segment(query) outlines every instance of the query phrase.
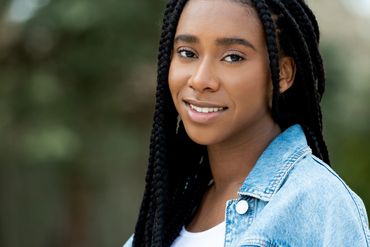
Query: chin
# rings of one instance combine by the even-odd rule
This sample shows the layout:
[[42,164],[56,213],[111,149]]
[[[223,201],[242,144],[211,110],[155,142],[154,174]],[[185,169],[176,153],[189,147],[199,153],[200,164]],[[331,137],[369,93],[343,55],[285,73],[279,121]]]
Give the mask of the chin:
[[186,132],[190,139],[196,143],[200,145],[208,146],[209,145],[215,144],[219,142],[221,138],[210,131],[204,130],[186,130]]

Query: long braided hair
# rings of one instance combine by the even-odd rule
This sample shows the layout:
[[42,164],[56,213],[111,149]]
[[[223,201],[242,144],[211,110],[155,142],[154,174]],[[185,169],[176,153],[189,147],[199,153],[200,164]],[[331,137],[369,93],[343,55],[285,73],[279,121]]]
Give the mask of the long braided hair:
[[[206,148],[193,142],[187,135],[182,124],[177,126],[177,113],[172,100],[168,84],[168,76],[175,33],[180,16],[187,0],[170,0],[165,9],[159,47],[156,100],[154,120],[150,142],[149,161],[146,178],[146,185],[138,219],[136,225],[133,246],[148,246],[155,247],[170,246],[178,235],[182,226],[190,222],[212,177],[209,166]],[[325,89],[325,75],[321,56],[318,47],[320,35],[318,25],[314,15],[303,0],[232,0],[244,5],[252,6],[256,10],[264,28],[269,59],[273,88],[272,111],[273,118],[283,130],[292,125],[298,123],[302,126],[314,155],[329,163],[328,152],[322,134],[322,119],[320,101]],[[292,57],[296,64],[296,73],[294,82],[290,89],[280,95],[279,88],[279,54]]]

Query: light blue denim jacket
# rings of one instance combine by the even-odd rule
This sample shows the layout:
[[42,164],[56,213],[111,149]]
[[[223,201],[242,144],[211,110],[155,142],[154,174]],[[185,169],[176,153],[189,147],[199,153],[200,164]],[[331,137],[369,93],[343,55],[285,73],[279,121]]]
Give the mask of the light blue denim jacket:
[[[370,246],[370,235],[367,216],[363,202],[344,182],[332,169],[312,154],[305,137],[304,133],[299,125],[294,125],[275,138],[261,156],[239,190],[237,199],[231,200],[226,203],[225,216],[226,223],[225,242],[225,247],[233,246],[257,246],[266,247],[295,246],[299,247],[334,246],[342,246],[355,247]],[[124,246],[128,247],[132,246],[132,236]]]

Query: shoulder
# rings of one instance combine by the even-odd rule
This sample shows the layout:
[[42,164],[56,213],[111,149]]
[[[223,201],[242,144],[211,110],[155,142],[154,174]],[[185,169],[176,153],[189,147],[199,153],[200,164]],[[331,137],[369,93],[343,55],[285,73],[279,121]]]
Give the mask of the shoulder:
[[333,237],[340,241],[338,243],[349,241],[356,243],[360,242],[369,244],[370,239],[368,221],[365,208],[362,201],[339,176],[334,170],[322,161],[313,155],[309,154],[296,163],[279,190],[269,203],[282,206],[280,211],[282,218],[289,224],[293,223],[307,230],[304,234],[312,233],[325,239],[332,239]]
[[322,213],[333,211],[338,214],[342,212],[340,208],[346,209],[346,216],[350,213],[353,214],[352,217],[358,218],[360,217],[362,221],[367,221],[367,218],[363,219],[361,218],[366,215],[362,200],[358,197],[334,170],[322,161],[313,155],[309,154],[299,161],[290,172],[290,173],[285,182],[280,189],[278,193],[283,193],[287,197],[294,197],[299,202],[305,202],[310,201],[309,205],[305,205],[306,210],[309,209],[316,210],[319,208]]
[[[346,205],[356,210],[364,207],[360,198],[356,195],[339,175],[330,167],[317,157],[311,154],[307,155],[296,164],[292,170],[280,190],[287,192],[286,190],[292,190],[294,187],[294,191],[290,191],[296,196],[303,199],[313,199],[322,205],[321,207],[325,206],[329,207],[339,202],[342,206]],[[324,201],[327,203],[323,205]]]
[[[306,154],[297,161],[284,177],[280,187],[272,197],[267,201],[256,200],[255,218],[243,240],[244,246],[251,246],[251,242],[256,246],[370,246],[370,236],[366,213],[364,206],[361,200],[349,187],[330,167],[314,156],[310,154]],[[263,240],[263,244],[258,244],[252,241],[256,239]]]

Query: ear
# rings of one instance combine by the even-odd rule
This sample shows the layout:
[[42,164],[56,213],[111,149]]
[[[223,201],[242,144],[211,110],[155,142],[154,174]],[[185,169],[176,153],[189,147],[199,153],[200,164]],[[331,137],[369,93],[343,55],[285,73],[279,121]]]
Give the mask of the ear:
[[293,82],[294,82],[296,70],[296,66],[293,57],[284,56],[280,58],[280,74],[279,83],[280,93],[283,93],[292,86]]

